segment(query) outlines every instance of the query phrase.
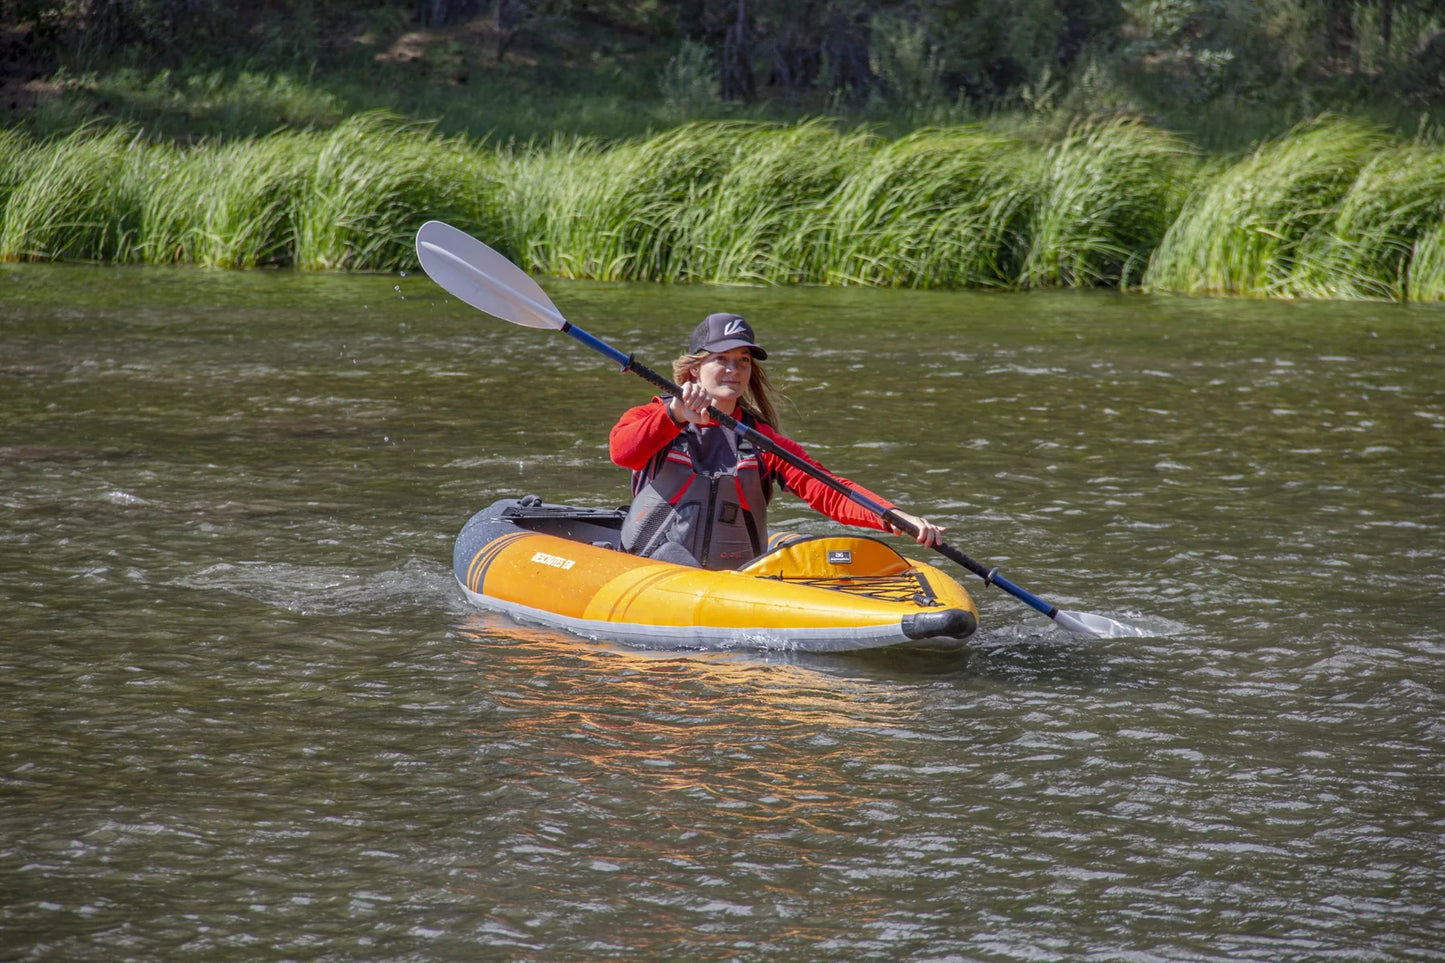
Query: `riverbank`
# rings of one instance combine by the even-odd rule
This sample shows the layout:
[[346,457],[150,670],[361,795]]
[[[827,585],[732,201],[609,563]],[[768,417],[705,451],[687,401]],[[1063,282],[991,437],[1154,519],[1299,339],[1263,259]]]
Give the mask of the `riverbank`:
[[1403,139],[1353,121],[1325,119],[1299,128],[1239,159],[1208,158],[1175,135],[1128,118],[1083,123],[1054,138],[973,126],[927,129],[896,139],[816,121],[795,124],[705,123],[618,143],[578,140],[498,148],[379,114],[363,114],[323,132],[293,131],[234,141],[183,145],[151,141],[134,128],[88,129],[43,142],[0,131],[0,259],[392,271],[415,267],[411,238],[424,219],[443,218],[483,238],[535,274],[602,280],[1016,289],[1105,286],[1193,294],[1437,301],[1445,297],[1445,200],[1435,188],[1445,170],[1445,148],[1436,142]]

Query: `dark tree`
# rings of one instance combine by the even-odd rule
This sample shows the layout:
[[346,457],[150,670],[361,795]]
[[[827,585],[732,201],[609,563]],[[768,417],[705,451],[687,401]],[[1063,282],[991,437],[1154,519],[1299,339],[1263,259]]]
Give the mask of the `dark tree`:
[[1342,66],[1350,63],[1353,59],[1355,48],[1354,11],[1357,4],[1351,0],[1326,0],[1325,11],[1326,53],[1338,65]]
[[417,16],[419,24],[424,27],[436,27],[447,26],[465,22],[483,13],[490,5],[490,0],[417,0]]
[[751,55],[752,32],[747,9],[747,0],[737,0],[736,15],[724,34],[720,92],[724,99],[750,101],[756,96]]

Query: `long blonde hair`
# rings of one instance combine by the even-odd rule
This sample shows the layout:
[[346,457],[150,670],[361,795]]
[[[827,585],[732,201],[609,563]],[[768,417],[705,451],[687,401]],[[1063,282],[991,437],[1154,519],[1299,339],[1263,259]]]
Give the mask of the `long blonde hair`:
[[[741,409],[758,421],[776,430],[780,427],[774,400],[776,392],[762,363],[755,356],[752,361],[750,380],[747,388],[739,402]],[[697,380],[697,367],[710,356],[713,352],[703,351],[679,356],[673,362],[673,380],[679,384]]]

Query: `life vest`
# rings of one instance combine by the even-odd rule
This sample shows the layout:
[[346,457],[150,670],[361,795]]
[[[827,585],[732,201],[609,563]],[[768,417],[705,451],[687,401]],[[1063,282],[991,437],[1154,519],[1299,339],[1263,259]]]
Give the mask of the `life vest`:
[[[634,497],[622,528],[622,548],[635,554],[714,569],[737,569],[762,553],[767,545],[766,509],[772,495],[772,478],[765,475],[753,442],[725,427],[688,425],[643,471],[633,472]],[[744,414],[740,420],[751,428],[754,419]]]

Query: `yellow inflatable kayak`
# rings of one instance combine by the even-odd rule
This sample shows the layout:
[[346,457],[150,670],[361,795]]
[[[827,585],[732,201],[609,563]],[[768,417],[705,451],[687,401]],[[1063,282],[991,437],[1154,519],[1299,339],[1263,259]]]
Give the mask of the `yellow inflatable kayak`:
[[968,591],[941,570],[902,556],[880,540],[864,536],[774,536],[769,551],[738,571],[709,571],[631,555],[618,549],[623,512],[543,504],[536,496],[500,500],[472,517],[459,533],[454,552],[454,574],[471,602],[518,619],[561,628],[588,638],[607,638],[650,648],[687,649],[763,648],[821,652],[900,646],[958,649],[977,627],[977,611]]

